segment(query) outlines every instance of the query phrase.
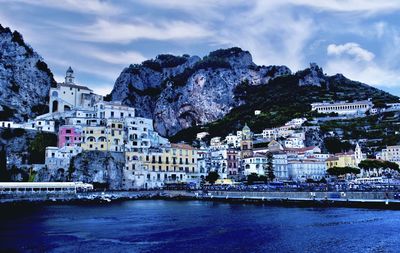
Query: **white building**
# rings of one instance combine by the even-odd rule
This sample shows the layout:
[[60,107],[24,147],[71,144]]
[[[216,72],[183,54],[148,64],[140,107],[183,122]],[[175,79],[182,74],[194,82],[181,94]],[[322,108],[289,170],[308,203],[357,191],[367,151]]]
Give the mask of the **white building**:
[[273,171],[276,179],[279,180],[285,180],[289,179],[288,162],[287,154],[284,152],[277,151],[272,153],[273,155]]
[[399,164],[400,166],[400,145],[395,145],[397,146],[388,146],[379,153],[376,155],[376,159],[384,160],[386,161],[395,162]]
[[226,135],[225,141],[228,147],[232,147],[236,148],[240,147],[240,140],[238,136],[231,133],[227,136]]
[[87,87],[75,84],[74,81],[73,71],[70,66],[66,73],[65,82],[63,83],[58,83],[56,87],[50,88],[50,93],[49,110],[51,113],[58,112],[63,112],[78,108],[83,109],[91,109],[96,102],[102,101],[103,97],[99,95],[93,93],[93,91]]
[[327,114],[332,113],[336,113],[340,115],[355,115],[364,114],[373,107],[373,104],[371,100],[364,100],[366,101],[361,101],[347,102],[343,101],[331,103],[330,102],[314,103],[311,104],[312,109],[310,110],[315,111],[319,113],[323,113]]
[[327,168],[326,163],[327,162],[316,159],[309,159],[305,158],[307,159],[301,159],[289,160],[288,163],[288,167],[289,177],[291,180],[298,181],[306,181],[307,179],[320,180],[326,176],[326,172]]
[[302,139],[298,137],[289,137],[284,140],[284,144],[285,148],[303,148],[305,147],[303,139]]
[[250,157],[242,159],[243,167],[243,172],[244,176],[247,176],[253,173],[255,173],[259,175],[265,175],[265,166],[266,168],[268,162],[266,156],[261,154],[255,154],[251,157]]
[[65,146],[61,148],[55,147],[46,147],[45,156],[45,164],[48,168],[50,170],[56,170],[61,169],[66,172],[68,170],[70,163],[70,159],[78,154],[82,152],[82,148],[77,146]]
[[293,128],[299,128],[308,120],[305,118],[295,118],[291,120],[288,122],[284,124],[287,126],[291,126]]
[[55,130],[55,122],[52,120],[36,119],[34,120],[29,120],[28,122],[22,123],[16,123],[9,121],[0,121],[0,127],[3,128],[19,128],[27,130],[32,130],[50,132],[54,132]]
[[131,107],[122,105],[122,103],[118,101],[110,102],[102,101],[95,104],[94,108],[96,112],[96,117],[102,119],[111,119],[109,118],[118,119],[123,119],[127,117],[135,117],[135,109]]

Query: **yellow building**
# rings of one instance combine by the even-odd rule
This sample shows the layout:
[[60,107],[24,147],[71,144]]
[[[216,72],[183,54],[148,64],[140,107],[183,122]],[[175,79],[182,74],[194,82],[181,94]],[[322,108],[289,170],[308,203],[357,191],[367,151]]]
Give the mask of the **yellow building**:
[[341,154],[336,154],[333,156],[328,158],[326,161],[327,168],[340,167],[358,167],[354,153],[339,153]]
[[106,134],[108,146],[107,150],[117,152],[123,152],[124,146],[124,134],[125,136],[124,128],[124,124],[123,120],[119,119],[108,119],[107,122]]
[[187,182],[193,180],[199,180],[199,174],[197,170],[197,149],[185,144],[171,144],[170,146],[166,146],[159,148],[151,148],[147,153],[131,152],[126,152],[126,165],[124,173],[123,183],[125,189],[138,188],[147,188],[162,187],[165,183],[176,182]]
[[107,140],[106,127],[102,126],[85,126],[87,127],[83,127],[82,136],[82,141],[81,146],[83,150],[94,150],[107,151],[108,149],[108,144]]

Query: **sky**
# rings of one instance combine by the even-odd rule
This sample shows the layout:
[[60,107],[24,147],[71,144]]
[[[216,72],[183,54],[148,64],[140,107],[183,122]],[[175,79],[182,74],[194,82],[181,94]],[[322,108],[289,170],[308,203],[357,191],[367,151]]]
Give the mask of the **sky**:
[[139,63],[147,59],[155,58],[158,54],[167,53],[178,55],[186,54],[204,56],[213,50],[235,46],[250,51],[256,64],[263,65],[286,65],[294,72],[308,67],[310,62],[316,62],[329,75],[340,73],[351,79],[363,82],[400,96],[400,0],[394,0],[333,0],[329,1],[311,0],[142,0],[117,0],[113,1],[93,0],[0,0],[0,23],[22,33],[26,42],[32,46],[44,59],[54,74],[57,81],[63,81],[66,69],[70,66],[74,69],[77,83],[88,86],[96,92],[104,95],[109,93],[122,70],[132,64]]

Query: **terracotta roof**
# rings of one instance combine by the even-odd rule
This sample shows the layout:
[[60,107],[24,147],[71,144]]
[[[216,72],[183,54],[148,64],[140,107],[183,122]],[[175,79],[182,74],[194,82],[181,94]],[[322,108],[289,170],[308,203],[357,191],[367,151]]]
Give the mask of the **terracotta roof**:
[[334,157],[330,157],[325,160],[328,161],[335,161],[339,160],[339,158],[337,157],[332,156]]
[[297,148],[286,148],[283,150],[288,151],[296,152],[300,153],[312,150],[318,147],[314,146],[309,146],[311,147]]
[[184,149],[194,150],[195,148],[187,144],[181,143],[171,143],[171,147],[173,148]]

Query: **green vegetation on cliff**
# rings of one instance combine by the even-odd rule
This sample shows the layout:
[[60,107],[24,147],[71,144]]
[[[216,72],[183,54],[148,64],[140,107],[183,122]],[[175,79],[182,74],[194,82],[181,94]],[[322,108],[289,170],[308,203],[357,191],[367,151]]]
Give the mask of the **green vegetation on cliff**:
[[[364,100],[371,98],[374,103],[379,103],[397,101],[398,97],[364,84],[347,79],[341,75],[329,76],[321,75],[325,79],[317,85],[309,85],[299,86],[299,80],[309,73],[306,70],[292,75],[281,76],[274,79],[263,85],[250,85],[246,80],[237,86],[235,92],[235,98],[243,103],[242,105],[232,109],[226,116],[219,120],[202,126],[195,126],[181,131],[171,138],[174,141],[183,141],[192,142],[196,137],[196,133],[203,131],[210,132],[207,138],[211,138],[215,136],[225,136],[231,132],[241,129],[246,121],[253,132],[260,132],[266,128],[279,126],[293,118],[300,117],[305,117],[310,118],[316,114],[312,112],[310,104],[315,102],[347,100]],[[254,110],[261,110],[261,114],[256,116],[254,114]]]

